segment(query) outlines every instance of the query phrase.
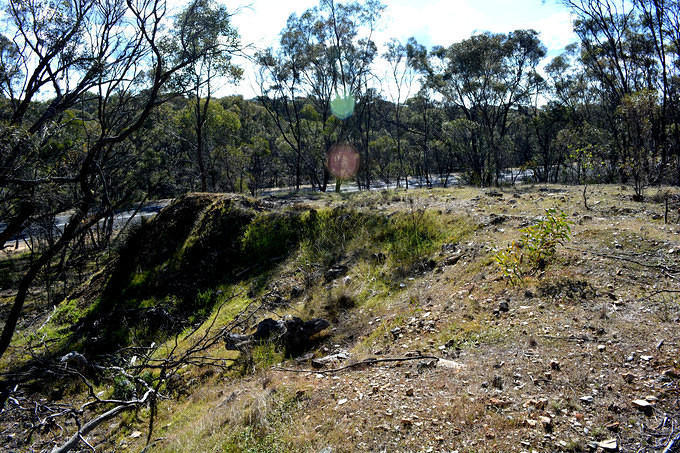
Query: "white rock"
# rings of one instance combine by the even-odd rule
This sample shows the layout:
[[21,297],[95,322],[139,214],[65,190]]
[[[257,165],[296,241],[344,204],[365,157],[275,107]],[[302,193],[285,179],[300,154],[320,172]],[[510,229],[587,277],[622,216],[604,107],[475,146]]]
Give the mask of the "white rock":
[[632,404],[639,409],[643,411],[646,411],[651,409],[652,408],[652,404],[646,400],[643,399],[633,400]]
[[598,446],[599,447],[606,451],[618,451],[618,444],[616,439],[607,439],[597,444]]
[[451,360],[443,359],[439,359],[436,366],[451,369],[460,369],[464,367],[464,365],[458,362]]

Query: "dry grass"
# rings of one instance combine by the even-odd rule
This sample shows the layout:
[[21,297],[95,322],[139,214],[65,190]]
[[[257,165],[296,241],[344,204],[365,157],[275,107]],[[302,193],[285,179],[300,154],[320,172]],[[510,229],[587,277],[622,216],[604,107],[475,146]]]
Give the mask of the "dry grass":
[[[630,201],[630,193],[616,186],[600,186],[589,189],[590,212],[583,207],[580,187],[544,186],[503,190],[502,198],[474,188],[375,192],[352,195],[329,194],[302,201],[309,207],[344,205],[373,212],[408,211],[413,204],[441,213],[443,219],[468,219],[454,246],[433,252],[434,269],[412,269],[402,276],[386,273],[383,266],[366,259],[349,260],[348,280],[318,281],[281,311],[304,317],[326,316],[334,320],[330,336],[315,352],[320,356],[347,349],[353,361],[368,357],[395,357],[418,351],[459,362],[462,368],[428,367],[418,361],[367,366],[335,374],[287,373],[260,366],[251,374],[223,373],[196,380],[187,395],[161,403],[153,451],[303,451],[318,452],[329,446],[333,452],[368,451],[587,451],[587,443],[616,437],[621,451],[655,451],[648,441],[663,442],[647,429],[661,424],[665,416],[680,423],[679,379],[661,377],[665,370],[680,367],[680,300],[676,291],[680,256],[680,225],[663,225],[663,203],[650,197],[644,204]],[[573,241],[557,250],[556,261],[515,288],[504,281],[493,259],[494,252],[519,236],[518,229],[530,224],[552,206],[564,210],[573,222]],[[648,416],[632,407],[632,399],[655,396],[655,411]],[[292,262],[283,264],[277,276],[300,281]],[[350,245],[348,257],[369,245],[363,238]],[[140,450],[142,440],[124,439],[129,451]],[[550,427],[543,427],[540,417],[550,417]],[[497,311],[501,302],[507,302],[509,311]],[[446,260],[460,254],[454,265]]]

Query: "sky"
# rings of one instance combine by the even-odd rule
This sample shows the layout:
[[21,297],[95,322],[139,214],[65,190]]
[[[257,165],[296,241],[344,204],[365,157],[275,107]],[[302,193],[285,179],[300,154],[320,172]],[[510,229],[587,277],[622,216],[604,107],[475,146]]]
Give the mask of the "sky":
[[[555,56],[560,54],[567,45],[578,40],[572,31],[570,12],[556,0],[382,0],[386,7],[373,38],[381,54],[390,38],[396,38],[405,43],[410,37],[414,37],[429,49],[434,45],[447,46],[481,32],[505,33],[518,29],[531,28],[539,32],[541,40],[548,50],[547,62]],[[232,20],[240,33],[242,42],[256,48],[276,47],[281,32],[290,14],[295,13],[299,15],[309,8],[318,5],[318,0],[217,0],[223,2],[230,11],[237,11]],[[244,68],[244,79],[236,85],[222,85],[217,95],[242,94],[246,99],[259,95],[255,78],[256,68],[249,62],[240,59],[236,62]],[[385,63],[377,61],[375,70],[378,74],[386,69]]]

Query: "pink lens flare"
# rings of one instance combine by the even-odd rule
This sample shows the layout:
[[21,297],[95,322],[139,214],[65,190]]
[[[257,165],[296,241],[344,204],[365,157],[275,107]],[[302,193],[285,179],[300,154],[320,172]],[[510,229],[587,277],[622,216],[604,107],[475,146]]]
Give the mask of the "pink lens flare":
[[360,159],[359,153],[350,144],[338,144],[333,146],[332,146],[327,155],[327,165],[329,170],[336,178],[343,179],[348,179],[354,176],[359,169]]

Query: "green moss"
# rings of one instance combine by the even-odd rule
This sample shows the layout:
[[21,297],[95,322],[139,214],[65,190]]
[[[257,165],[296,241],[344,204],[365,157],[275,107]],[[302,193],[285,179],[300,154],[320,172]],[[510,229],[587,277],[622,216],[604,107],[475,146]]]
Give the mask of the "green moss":
[[75,323],[84,315],[78,306],[77,300],[71,300],[67,299],[58,305],[51,318],[51,323],[54,325],[64,325],[69,324],[71,325]]

